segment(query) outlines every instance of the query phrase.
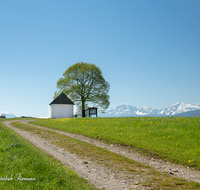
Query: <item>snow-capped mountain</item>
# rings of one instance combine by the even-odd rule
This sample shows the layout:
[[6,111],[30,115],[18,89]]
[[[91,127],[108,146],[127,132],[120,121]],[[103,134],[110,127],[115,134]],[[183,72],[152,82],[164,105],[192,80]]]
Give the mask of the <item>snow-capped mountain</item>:
[[173,105],[167,108],[165,108],[161,111],[161,115],[162,114],[166,116],[174,116],[174,115],[186,112],[200,109],[200,105],[199,103],[197,104],[191,104],[180,102],[182,103],[176,103]]
[[17,117],[15,115],[9,112],[5,111],[1,112],[0,111],[0,116],[3,115],[7,117],[5,118],[12,118]]
[[199,103],[195,104],[191,104],[180,102],[178,102],[171,106],[166,108],[160,109],[160,110],[145,106],[139,107],[132,106],[127,104],[122,104],[121,106],[117,106],[116,108],[106,112],[106,113],[99,116],[103,117],[118,117],[137,116],[148,116],[161,117],[170,116],[174,116],[177,114],[179,114],[200,109],[200,105]]
[[132,106],[130,105],[124,104],[120,106],[118,106],[114,109],[109,111],[104,114],[107,117],[116,117],[131,116],[137,116],[136,111],[137,113],[137,107]]

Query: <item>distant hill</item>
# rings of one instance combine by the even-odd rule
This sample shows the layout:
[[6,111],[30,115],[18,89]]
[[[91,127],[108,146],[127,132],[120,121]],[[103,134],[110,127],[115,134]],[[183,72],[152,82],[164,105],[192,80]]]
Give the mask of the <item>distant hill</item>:
[[[200,110],[200,105],[199,103],[195,104],[191,104],[180,102],[178,102],[169,107],[161,109],[156,109],[149,107],[145,106],[139,107],[132,106],[127,104],[122,104],[121,106],[117,106],[116,108],[106,112],[105,114],[100,114],[99,117],[127,117],[132,116],[136,117],[143,116],[164,117],[171,116],[178,116],[179,114],[183,114],[184,117],[185,115],[185,113],[191,112],[192,116],[195,115],[192,113],[197,113],[192,111],[196,111]],[[191,115],[186,115],[189,116]]]
[[15,115],[9,112],[5,111],[1,112],[0,111],[0,116],[3,115],[7,116],[5,117],[8,118],[12,118],[17,117]]
[[200,109],[198,110],[197,110],[185,112],[178,114],[177,114],[173,116],[182,117],[200,117]]

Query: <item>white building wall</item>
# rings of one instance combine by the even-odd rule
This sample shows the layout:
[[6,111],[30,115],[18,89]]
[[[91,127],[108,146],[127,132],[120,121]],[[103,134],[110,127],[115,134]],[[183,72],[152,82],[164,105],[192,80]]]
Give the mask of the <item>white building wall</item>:
[[50,107],[50,118],[54,119],[55,118],[70,118],[74,117],[74,105],[68,104],[51,104]]

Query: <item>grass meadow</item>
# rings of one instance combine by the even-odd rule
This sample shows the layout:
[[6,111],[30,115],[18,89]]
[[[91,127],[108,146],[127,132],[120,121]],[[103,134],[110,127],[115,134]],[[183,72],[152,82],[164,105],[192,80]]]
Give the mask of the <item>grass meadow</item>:
[[89,137],[99,139],[105,142],[119,144],[129,146],[135,150],[141,153],[172,162],[192,167],[196,169],[200,170],[200,118],[190,117],[143,117],[123,117],[121,118],[79,118],[57,119],[43,119],[31,122],[31,123],[50,128],[59,130],[66,131],[73,133],[82,134]]
[[42,151],[20,136],[13,131],[3,125],[2,122],[6,119],[0,119],[0,189],[7,190],[15,189],[26,190],[39,189],[43,190],[52,189],[94,189],[91,185],[87,183],[85,179],[80,178],[76,173],[69,168],[64,166],[58,161]]
[[[132,160],[123,156],[107,150],[87,143],[80,140],[69,137],[63,134],[58,134],[60,133],[50,131],[47,129],[42,129],[31,125],[25,124],[18,122],[14,122],[12,125],[24,131],[27,131],[49,141],[58,147],[63,149],[68,152],[72,154],[76,154],[81,159],[94,162],[106,167],[109,167],[109,170],[120,172],[124,172],[124,173],[129,179],[137,177],[140,181],[135,184],[140,184],[144,187],[148,187],[150,189],[167,189],[165,190],[172,189],[196,189],[194,190],[200,189],[200,184],[192,181],[188,181],[183,179],[174,177],[168,173],[164,172],[159,172],[150,167]],[[114,175],[117,177],[117,174]]]

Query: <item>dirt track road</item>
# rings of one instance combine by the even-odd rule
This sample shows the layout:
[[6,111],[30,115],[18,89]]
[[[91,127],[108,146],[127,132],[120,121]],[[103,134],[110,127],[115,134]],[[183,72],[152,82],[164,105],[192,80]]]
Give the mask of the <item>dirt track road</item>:
[[[19,129],[12,126],[12,122],[17,122],[16,121],[6,121],[2,123],[10,128],[28,140],[33,144],[54,157],[62,163],[68,166],[77,171],[80,176],[87,179],[92,185],[93,183],[96,188],[113,189],[117,190],[118,189],[150,189],[141,185],[143,179],[140,176],[132,178],[131,180],[126,177],[123,173],[119,173],[110,169],[108,166],[101,165],[94,162],[81,159],[76,155],[68,152],[52,144],[36,135],[30,133]],[[129,158],[135,161],[149,166],[155,169],[160,172],[172,172],[174,177],[175,176],[200,183],[200,171],[194,171],[189,168],[184,167],[180,165],[176,165],[171,163],[142,156],[136,152],[134,152],[130,149],[113,145],[106,144],[98,140],[88,138],[84,136],[50,129],[38,126],[36,127],[43,128],[49,130],[75,138],[88,143],[108,150],[124,156]],[[27,124],[30,120],[21,120],[20,122]],[[29,125],[36,126],[36,125],[29,124]],[[145,178],[145,176],[142,177]]]

